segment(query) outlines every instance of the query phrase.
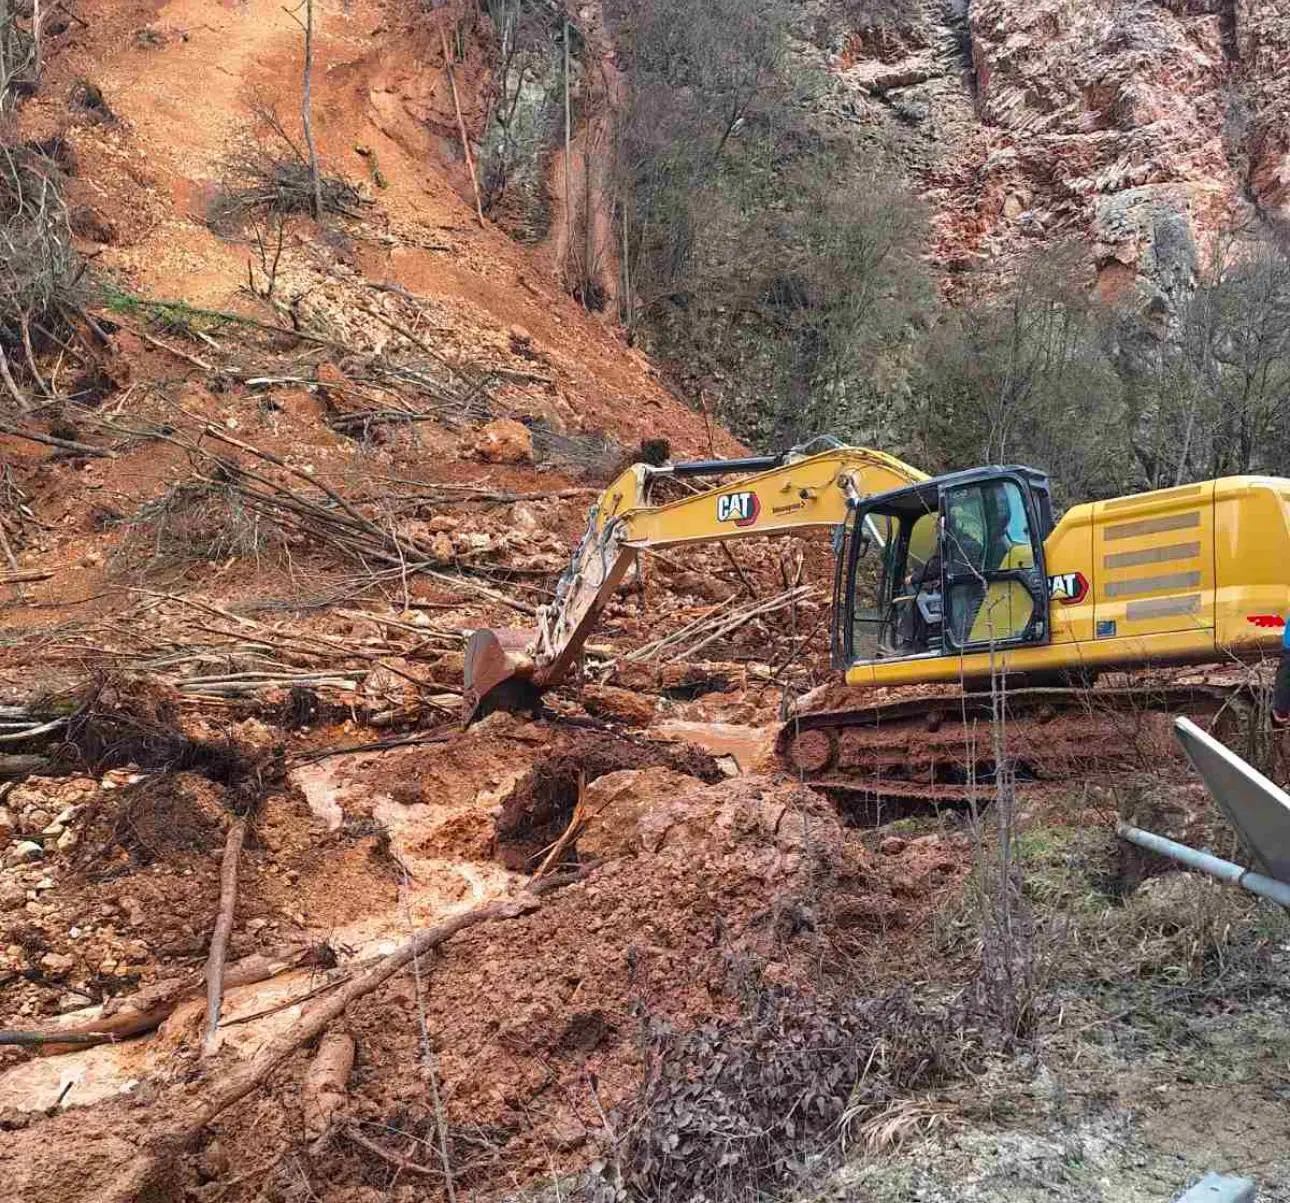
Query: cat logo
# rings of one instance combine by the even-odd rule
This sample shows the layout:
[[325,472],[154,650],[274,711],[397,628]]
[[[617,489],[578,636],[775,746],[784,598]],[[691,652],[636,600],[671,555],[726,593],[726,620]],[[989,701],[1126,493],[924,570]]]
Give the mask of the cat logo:
[[1049,576],[1048,583],[1050,597],[1064,605],[1074,605],[1083,601],[1088,596],[1089,584],[1081,572],[1074,572]]
[[731,522],[738,527],[748,527],[756,522],[761,508],[759,499],[755,492],[745,491],[723,495],[717,498],[717,518],[719,522]]

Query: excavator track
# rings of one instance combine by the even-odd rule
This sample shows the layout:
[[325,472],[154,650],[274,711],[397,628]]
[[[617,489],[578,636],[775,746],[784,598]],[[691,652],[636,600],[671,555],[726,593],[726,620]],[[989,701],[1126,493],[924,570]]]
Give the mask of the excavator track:
[[1253,698],[1241,687],[1197,685],[1153,685],[1115,688],[1020,688],[995,696],[987,692],[897,700],[860,708],[809,713],[789,720],[778,734],[776,748],[782,767],[809,785],[835,795],[843,804],[876,807],[885,817],[904,809],[969,806],[992,798],[1002,766],[1019,790],[1142,770],[1179,755],[1172,734],[1173,716],[1180,714],[1211,723],[1231,708],[1234,718]]

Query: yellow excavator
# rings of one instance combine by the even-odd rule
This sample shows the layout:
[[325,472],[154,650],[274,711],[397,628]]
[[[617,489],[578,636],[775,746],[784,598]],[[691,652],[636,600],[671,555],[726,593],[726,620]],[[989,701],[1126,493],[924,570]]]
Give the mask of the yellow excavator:
[[[778,749],[787,767],[815,785],[873,796],[939,802],[961,801],[997,770],[995,751],[975,733],[981,720],[1000,717],[1000,680],[1006,681],[1010,769],[1025,778],[1063,777],[1094,756],[1140,763],[1154,752],[1123,718],[1179,710],[1216,712],[1230,702],[1230,690],[1159,682],[1092,688],[1098,673],[1274,657],[1290,602],[1290,479],[1262,476],[1232,477],[1074,506],[1056,520],[1048,477],[1033,468],[996,465],[932,477],[882,452],[824,441],[778,456],[631,466],[610,484],[591,511],[586,531],[535,631],[478,630],[468,645],[465,673],[467,721],[493,709],[529,708],[573,669],[602,609],[642,550],[820,530],[832,532],[836,561],[831,659],[846,681],[840,706],[795,715],[779,734]],[[726,483],[665,504],[651,504],[651,493],[662,479],[715,478]],[[908,685],[949,686],[910,697],[865,702],[870,689]]]

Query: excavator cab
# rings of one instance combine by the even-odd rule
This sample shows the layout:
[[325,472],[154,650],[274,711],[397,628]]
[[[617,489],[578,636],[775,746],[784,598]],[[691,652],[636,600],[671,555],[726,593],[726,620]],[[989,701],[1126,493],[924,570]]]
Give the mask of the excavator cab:
[[1050,636],[1043,543],[1054,526],[1049,482],[1043,474],[1025,467],[994,467],[950,474],[857,501],[842,535],[835,586],[834,661],[839,668],[873,661],[933,657],[1047,642]]

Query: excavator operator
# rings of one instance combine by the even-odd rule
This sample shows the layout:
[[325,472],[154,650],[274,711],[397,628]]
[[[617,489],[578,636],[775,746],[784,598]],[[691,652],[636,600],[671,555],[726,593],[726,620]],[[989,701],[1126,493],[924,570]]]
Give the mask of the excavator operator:
[[903,600],[902,621],[900,625],[903,630],[902,650],[908,653],[917,653],[931,650],[933,637],[938,634],[942,618],[942,560],[938,537],[937,543],[928,560],[921,565],[912,567],[905,580],[906,596]]

